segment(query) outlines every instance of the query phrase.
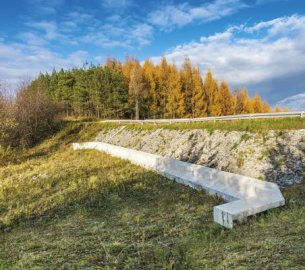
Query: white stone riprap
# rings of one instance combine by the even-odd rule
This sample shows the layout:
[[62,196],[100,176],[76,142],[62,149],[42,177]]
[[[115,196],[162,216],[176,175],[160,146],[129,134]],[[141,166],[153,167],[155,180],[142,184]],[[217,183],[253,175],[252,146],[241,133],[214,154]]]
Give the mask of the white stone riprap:
[[127,126],[123,130],[121,126],[114,128],[102,129],[95,141],[103,142],[175,159],[250,177],[275,183],[282,187],[299,183],[305,179],[305,129],[299,130],[268,131],[260,132],[230,131],[224,131],[216,130],[212,132],[204,129],[190,129],[180,130],[160,128],[161,129],[134,129]]
[[168,178],[189,186],[206,190],[210,194],[220,196],[225,199],[228,203],[214,207],[214,221],[219,224],[227,228],[233,228],[234,221],[242,221],[248,216],[256,214],[266,210],[284,205],[285,201],[277,184],[218,170],[165,157],[153,154],[104,143],[100,142],[88,142],[84,143],[73,143],[73,150],[91,149],[95,149],[106,153],[129,161],[133,163],[154,171]]

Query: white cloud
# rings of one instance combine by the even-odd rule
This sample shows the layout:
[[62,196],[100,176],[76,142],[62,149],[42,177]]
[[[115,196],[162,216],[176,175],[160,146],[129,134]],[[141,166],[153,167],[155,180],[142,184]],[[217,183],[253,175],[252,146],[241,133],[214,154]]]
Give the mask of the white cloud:
[[106,18],[106,21],[114,23],[118,22],[123,18],[119,15],[117,14],[113,14],[115,15],[112,15]]
[[305,111],[305,92],[303,93],[286,98],[278,102],[278,105],[282,107],[287,107],[290,109],[288,110],[297,111]]
[[[149,44],[153,34],[153,27],[147,24],[131,21],[127,18],[123,18],[119,20],[113,20],[106,23],[98,19],[92,14],[79,11],[74,11],[57,20],[36,20],[32,19],[25,22],[26,30],[18,34],[19,42],[9,42],[3,38],[0,39],[0,81],[4,81],[10,88],[16,87],[20,79],[31,78],[35,78],[40,72],[51,71],[53,68],[58,69],[62,68],[66,69],[83,65],[88,60],[93,59],[98,62],[103,58],[92,55],[81,49],[88,44],[111,49],[115,47],[126,48],[137,48]],[[64,44],[75,45],[74,50],[69,46],[71,53],[67,55],[55,52]]]
[[92,23],[93,20],[95,20],[93,15],[85,12],[73,11],[67,15],[67,19],[68,21],[70,20],[75,23],[81,24],[82,23]]
[[58,32],[57,26],[56,22],[52,21],[41,21],[37,22],[28,22],[27,25],[28,26],[32,28],[43,32],[44,33],[44,37],[48,40],[51,40],[59,38],[61,36]]
[[0,42],[0,81],[4,81],[9,87],[16,87],[19,81],[26,78],[34,78],[41,72],[52,71],[53,68],[57,69],[64,68],[65,69],[83,65],[83,64],[88,58],[88,53],[80,50],[72,53],[66,57],[46,49],[40,46],[30,46],[16,43],[12,44],[7,44],[3,42]]
[[150,24],[139,22],[128,17],[115,16],[107,17],[105,22],[100,20],[92,14],[78,11],[72,11],[65,16],[62,20],[56,21],[52,20],[28,21],[24,24],[31,29],[27,32],[18,34],[22,41],[30,45],[41,45],[51,43],[59,43],[73,45],[92,44],[99,47],[108,48],[133,48],[137,49],[150,44],[154,33],[154,29]]
[[117,12],[122,12],[126,10],[128,8],[134,6],[134,4],[133,0],[101,0],[102,7],[106,8],[104,9],[115,10]]
[[264,22],[261,22],[253,26],[244,28],[244,31],[250,33],[254,33],[259,32],[265,30],[267,31],[269,38],[270,36],[283,35],[289,35],[293,34],[293,35],[301,29],[305,24],[305,17],[296,16],[292,16],[290,17],[286,17],[276,18],[276,19]]
[[227,30],[226,32],[218,33],[215,34],[211,36],[205,37],[204,36],[200,38],[200,42],[204,43],[205,42],[221,42],[221,41],[225,42],[229,41],[232,37],[233,34],[231,30]]
[[42,38],[39,36],[31,32],[24,32],[19,35],[19,36],[21,39],[25,41],[25,43],[30,44],[34,46],[40,46],[48,44],[48,41],[46,39]]
[[41,0],[26,0],[27,4],[28,2],[28,7],[33,14],[34,12],[34,15],[55,15],[57,12],[58,8],[64,4],[65,0],[47,0],[49,1]]
[[179,5],[168,5],[158,10],[151,12],[148,16],[148,20],[150,23],[159,27],[163,30],[170,30],[176,27],[180,27],[187,24],[191,23],[195,21],[204,22],[216,20],[229,15],[235,13],[241,9],[248,7],[243,1],[239,0],[216,0],[211,3],[205,3],[198,7],[190,6],[187,2]]
[[[234,87],[251,86],[258,86],[262,83],[269,83],[268,90],[272,89],[275,80],[296,76],[303,77],[303,81],[305,85],[305,16],[296,16],[278,18],[275,20],[259,23],[250,27],[238,26],[230,28],[224,32],[201,38],[199,42],[194,42],[180,45],[164,54],[169,60],[173,60],[179,65],[181,65],[185,56],[189,56],[193,63],[200,66],[203,73],[210,69],[215,73],[216,77],[227,80]],[[255,31],[261,31],[260,35],[251,35]],[[161,57],[155,57],[153,61],[159,61]],[[292,29],[293,29],[293,35],[286,34]],[[289,91],[289,89],[284,89],[281,91]],[[282,97],[285,93],[281,93]]]
[[151,41],[153,33],[153,28],[149,25],[144,23],[140,23],[135,25],[130,29],[129,35],[130,33],[134,39],[136,39],[139,44],[140,48],[142,46],[149,45]]
[[55,21],[48,21],[45,20],[41,21],[29,21],[24,24],[29,27],[29,31],[19,34],[19,36],[22,40],[24,42],[30,45],[38,45],[39,42],[40,45],[47,44],[51,42],[60,43],[71,45],[78,45],[77,39],[74,35],[74,32],[77,31],[77,26],[78,26],[77,22],[71,20],[69,21],[66,20],[58,23]]
[[104,33],[100,32],[96,33],[88,33],[87,35],[80,37],[80,40],[82,43],[93,44],[96,46],[99,46],[105,48],[112,48],[116,47],[127,48],[131,47],[131,44],[129,40],[124,40],[124,41],[112,39],[108,38]]
[[150,25],[143,23],[137,23],[127,26],[124,22],[124,26],[120,24],[107,24],[101,25],[97,28],[80,38],[81,42],[95,44],[95,45],[107,48],[121,47],[122,48],[133,48],[142,47],[147,45],[151,42],[153,35],[153,29]]

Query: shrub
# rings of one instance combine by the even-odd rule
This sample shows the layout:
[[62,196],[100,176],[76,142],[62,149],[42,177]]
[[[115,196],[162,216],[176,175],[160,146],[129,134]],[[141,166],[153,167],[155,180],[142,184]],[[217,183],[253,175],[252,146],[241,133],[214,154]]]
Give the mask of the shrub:
[[59,122],[59,118],[61,110],[58,104],[48,99],[44,94],[43,89],[38,87],[34,88],[28,87],[22,87],[19,91],[16,97],[15,102],[15,110],[14,114],[16,123],[18,127],[15,134],[15,142],[23,147],[27,147],[32,146],[47,136],[53,133],[57,127]]
[[55,131],[59,123],[61,110],[60,106],[56,103],[48,99],[44,94],[44,89],[39,86],[28,86],[24,83],[19,89],[15,97],[11,99],[0,93],[0,144],[3,147],[13,146],[14,147],[31,147]]
[[11,137],[16,127],[16,122],[14,118],[13,107],[13,102],[8,96],[4,94],[4,90],[0,89],[0,146],[4,147],[10,144]]

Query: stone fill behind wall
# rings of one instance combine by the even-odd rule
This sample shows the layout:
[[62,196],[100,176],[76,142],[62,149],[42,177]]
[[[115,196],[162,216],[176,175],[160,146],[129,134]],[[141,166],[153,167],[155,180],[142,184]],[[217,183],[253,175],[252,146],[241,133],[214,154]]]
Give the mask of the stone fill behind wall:
[[118,127],[119,128],[106,129],[102,130],[95,140],[156,154],[217,169],[277,183],[282,186],[298,183],[304,179],[305,175],[304,164],[305,166],[305,130],[285,131],[274,131],[255,133],[231,131],[217,131],[211,132],[204,130],[170,130],[168,129],[142,130]]

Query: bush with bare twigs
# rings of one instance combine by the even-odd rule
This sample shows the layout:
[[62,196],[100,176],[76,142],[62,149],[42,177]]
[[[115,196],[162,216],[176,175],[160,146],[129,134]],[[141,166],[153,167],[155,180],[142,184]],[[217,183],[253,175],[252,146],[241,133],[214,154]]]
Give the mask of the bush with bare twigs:
[[14,111],[13,100],[5,93],[3,89],[0,89],[0,147],[1,145],[5,146],[10,145],[10,141],[13,133],[16,128],[17,124],[14,117]]
[[0,145],[5,146],[20,147],[29,147],[34,145],[49,135],[53,133],[56,129],[59,123],[60,108],[57,103],[51,101],[44,96],[44,89],[38,86],[33,87],[23,84],[20,87],[15,97],[10,99],[7,95],[0,93]]

